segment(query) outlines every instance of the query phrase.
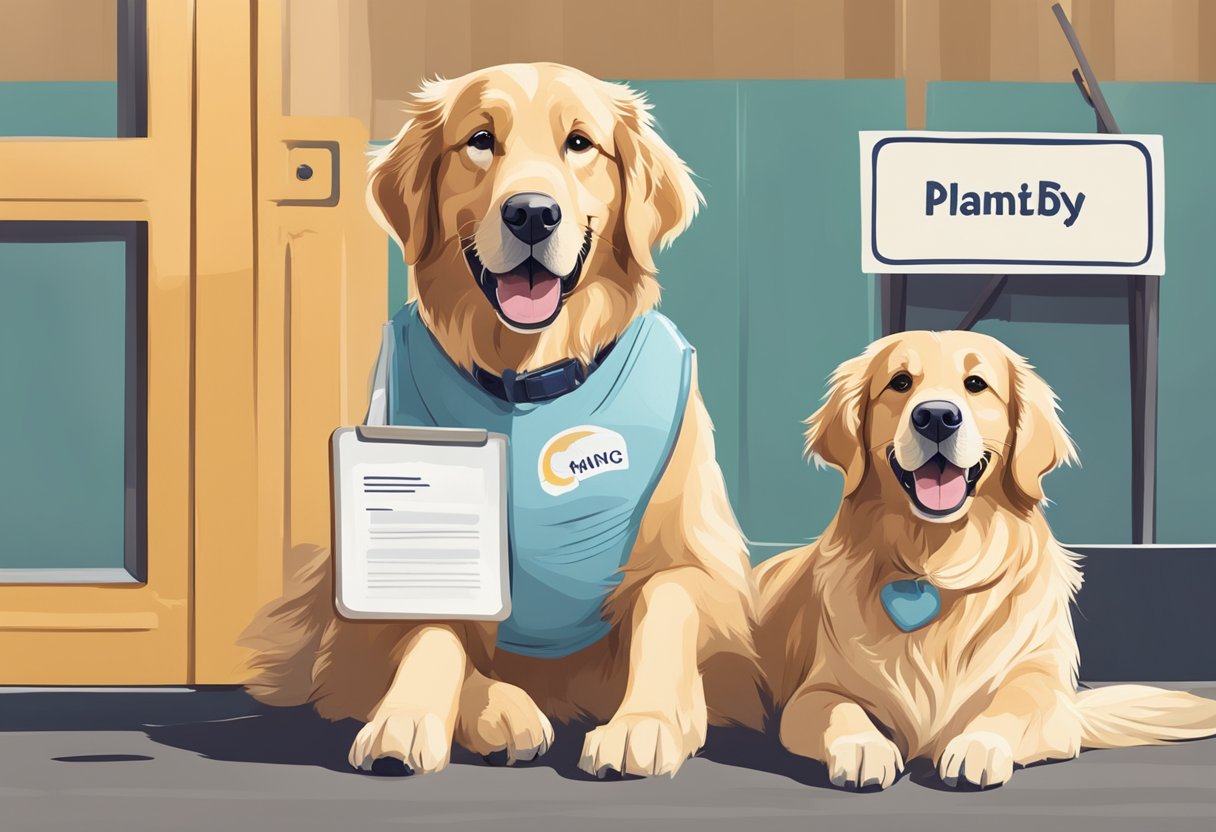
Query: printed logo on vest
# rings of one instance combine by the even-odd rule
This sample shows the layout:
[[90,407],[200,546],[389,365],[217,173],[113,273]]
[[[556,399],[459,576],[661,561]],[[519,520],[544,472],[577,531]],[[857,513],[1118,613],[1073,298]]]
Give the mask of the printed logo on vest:
[[623,437],[617,432],[593,425],[582,425],[561,432],[550,439],[541,450],[538,460],[538,474],[541,487],[546,493],[557,496],[577,488],[580,482],[603,473],[629,469],[629,463],[627,446]]

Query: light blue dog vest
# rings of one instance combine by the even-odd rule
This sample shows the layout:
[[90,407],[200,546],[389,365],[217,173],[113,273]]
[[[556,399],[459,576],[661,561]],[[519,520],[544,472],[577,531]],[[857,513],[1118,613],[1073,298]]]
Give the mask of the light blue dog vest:
[[481,428],[508,436],[508,517],[512,614],[498,626],[498,648],[527,656],[557,658],[579,651],[604,637],[611,629],[602,616],[602,604],[620,580],[647,505],[672,453],[690,391],[692,348],[666,317],[653,311],[633,322],[598,368],[578,388],[555,399],[539,403],[508,403],[490,394],[450,360],[421,321],[415,305],[409,303],[387,324],[377,387],[369,413],[369,423],[376,411],[391,425]]

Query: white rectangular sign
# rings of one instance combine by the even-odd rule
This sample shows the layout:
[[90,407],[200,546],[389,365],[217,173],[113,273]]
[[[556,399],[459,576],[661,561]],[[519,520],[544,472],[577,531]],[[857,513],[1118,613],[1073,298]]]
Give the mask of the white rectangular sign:
[[862,131],[860,139],[862,229],[862,271],[869,273],[1019,273],[1164,274],[1164,166],[1162,138],[1157,135],[1020,134]]
[[506,487],[506,437],[500,434],[464,429],[364,426],[338,428],[331,438],[332,485],[334,517],[335,601],[339,614],[352,619],[445,619],[504,620],[510,613]]

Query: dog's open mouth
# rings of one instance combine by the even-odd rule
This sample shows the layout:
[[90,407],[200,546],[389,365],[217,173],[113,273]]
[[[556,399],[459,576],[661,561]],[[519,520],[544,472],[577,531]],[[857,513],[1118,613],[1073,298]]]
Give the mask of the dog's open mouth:
[[974,492],[975,486],[989,464],[990,453],[986,452],[977,464],[965,470],[950,462],[940,451],[920,467],[912,471],[905,470],[898,464],[893,447],[888,449],[888,458],[893,471],[914,505],[924,513],[934,516],[945,516],[957,511]]
[[514,329],[527,331],[543,329],[553,323],[560,312],[563,301],[576,287],[591,245],[592,233],[589,226],[585,233],[584,242],[571,272],[563,276],[551,273],[535,258],[530,256],[510,271],[499,273],[490,272],[479,259],[470,240],[465,243],[465,256],[473,277],[503,322]]

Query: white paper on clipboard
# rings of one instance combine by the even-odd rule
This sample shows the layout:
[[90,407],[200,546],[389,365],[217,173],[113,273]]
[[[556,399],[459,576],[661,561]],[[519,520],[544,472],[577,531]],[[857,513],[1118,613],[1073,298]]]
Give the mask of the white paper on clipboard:
[[435,619],[504,620],[510,613],[506,500],[506,436],[482,430],[385,426],[340,427],[331,438],[336,608],[343,617],[355,619]]

